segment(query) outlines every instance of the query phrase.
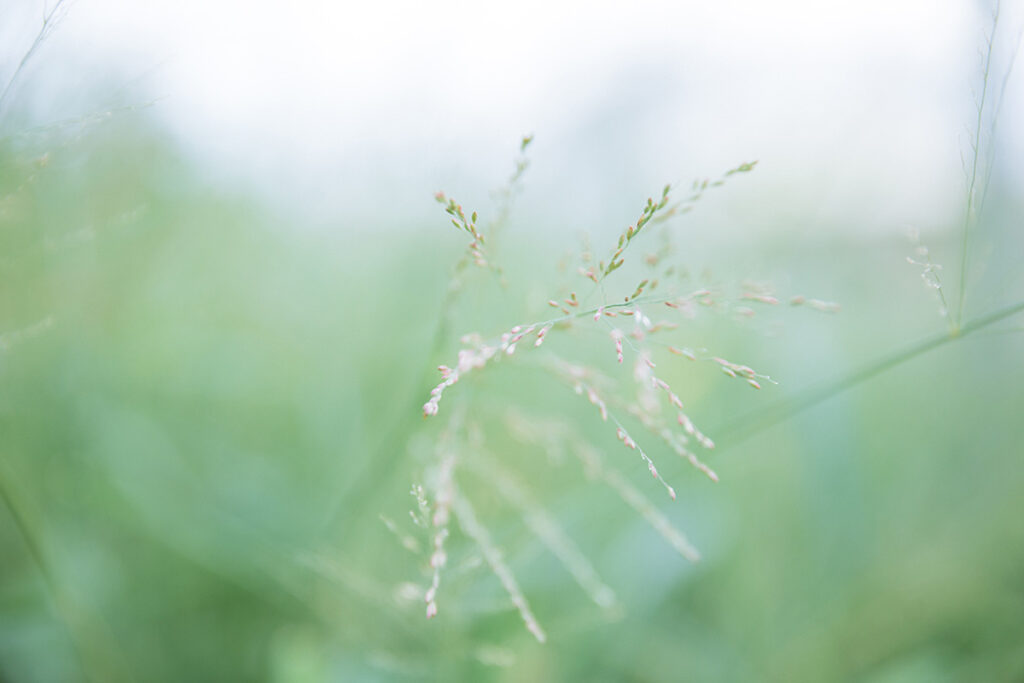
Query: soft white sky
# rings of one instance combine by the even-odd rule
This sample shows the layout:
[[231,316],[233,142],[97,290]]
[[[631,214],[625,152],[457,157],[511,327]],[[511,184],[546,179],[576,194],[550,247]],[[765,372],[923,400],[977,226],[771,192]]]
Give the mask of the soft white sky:
[[[531,191],[541,202],[559,199],[583,213],[614,192],[633,203],[665,182],[719,172],[742,161],[759,158],[758,184],[744,191],[785,200],[787,220],[839,220],[859,230],[873,231],[939,223],[962,198],[961,149],[965,147],[990,7],[962,0],[922,0],[658,2],[392,2],[356,3],[187,0],[76,0],[36,72],[62,72],[62,88],[92,77],[129,85],[162,99],[153,109],[213,176],[257,187],[276,201],[293,202],[315,216],[345,211],[350,218],[372,222],[384,194],[393,215],[414,215],[438,188],[482,193],[506,175],[520,133],[537,133]],[[12,45],[29,37],[42,5],[36,0],[1,0],[5,61]],[[1024,157],[1020,131],[1024,78],[1019,72],[1010,83],[1002,124],[1002,161]],[[1008,47],[1021,26],[1020,2],[1008,2],[999,38]]]

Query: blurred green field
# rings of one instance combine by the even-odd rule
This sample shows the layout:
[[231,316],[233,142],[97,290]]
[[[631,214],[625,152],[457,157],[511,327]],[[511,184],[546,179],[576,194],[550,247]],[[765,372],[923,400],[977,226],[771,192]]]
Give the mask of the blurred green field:
[[[754,393],[699,365],[672,371],[693,416],[721,446],[708,459],[722,479],[715,485],[661,449],[650,448],[681,495],[672,503],[585,404],[531,363],[497,366],[451,390],[473,395],[468,410],[487,429],[510,404],[544,419],[563,419],[660,506],[705,554],[696,566],[682,559],[608,488],[587,480],[575,463],[552,464],[541,452],[488,432],[488,447],[556,517],[620,598],[615,611],[597,609],[483,478],[460,473],[459,485],[477,505],[550,638],[541,646],[527,633],[494,575],[473,563],[474,548],[455,533],[438,618],[425,621],[420,594],[429,579],[424,560],[405,551],[378,516],[405,522],[438,427],[420,416],[438,362],[450,362],[463,331],[496,332],[544,314],[544,303],[570,278],[555,267],[573,235],[538,237],[513,216],[503,246],[509,289],[473,272],[439,356],[430,356],[451,269],[465,246],[424,188],[420,223],[358,231],[341,216],[327,229],[307,228],[255,198],[212,188],[143,112],[129,112],[83,130],[12,134],[0,141],[0,647],[0,681],[561,681],[1011,681],[1024,679],[1024,372],[1021,315],[936,348],[784,419],[761,424],[762,413],[945,328],[902,235],[862,237],[824,225],[811,230],[784,226],[734,245],[699,241],[700,220],[679,223],[697,247],[678,257],[693,270],[709,267],[725,282],[752,276],[843,304],[838,316],[782,307],[749,324],[702,316],[679,336],[767,371],[781,383]],[[1019,192],[995,194],[976,238],[981,250],[967,320],[1023,299]],[[933,252],[955,273],[959,216],[952,216]],[[586,353],[583,335],[549,341],[556,353]],[[528,181],[522,212],[558,218],[560,208],[531,205]],[[607,242],[624,213],[609,199]],[[741,187],[708,203],[743,200]]]

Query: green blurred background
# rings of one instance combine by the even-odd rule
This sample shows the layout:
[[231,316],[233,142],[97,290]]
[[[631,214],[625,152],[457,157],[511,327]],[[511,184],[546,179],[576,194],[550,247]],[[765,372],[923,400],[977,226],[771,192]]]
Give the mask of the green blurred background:
[[[458,386],[495,455],[559,521],[620,599],[612,611],[596,608],[484,479],[466,471],[458,480],[502,549],[550,640],[535,643],[471,544],[455,532],[436,619],[424,620],[425,556],[408,553],[380,519],[382,513],[408,530],[409,486],[421,480],[439,429],[420,414],[439,362],[451,363],[461,332],[494,333],[547,315],[545,302],[574,280],[557,266],[585,222],[598,250],[632,219],[648,192],[556,200],[543,169],[532,167],[499,247],[510,287],[503,289],[484,273],[470,273],[450,316],[442,313],[450,276],[465,244],[430,197],[437,187],[383,186],[352,213],[307,218],[284,201],[212,181],[148,108],[104,109],[103,116],[44,126],[49,116],[15,106],[0,122],[0,681],[598,681],[1024,681],[1024,373],[1021,314],[915,356],[839,393],[834,383],[901,349],[944,332],[937,301],[905,258],[913,250],[899,229],[861,230],[796,213],[802,188],[769,196],[754,173],[730,184],[678,224],[675,260],[720,282],[771,281],[783,292],[839,301],[837,316],[781,306],[747,322],[702,315],[674,337],[770,373],[779,383],[755,393],[701,364],[668,371],[695,419],[720,445],[708,459],[722,480],[711,484],[663,449],[649,448],[681,495],[672,503],[580,400],[531,363],[499,365]],[[640,488],[703,552],[700,564],[686,562],[610,490],[586,479],[574,462],[554,463],[493,427],[507,408],[566,422]],[[973,236],[967,321],[1023,300],[1020,179],[995,166],[986,206]],[[955,296],[961,205],[927,234],[951,296]],[[614,368],[603,340],[583,333],[550,339],[552,350]],[[494,211],[485,194],[504,177],[473,179],[470,167],[462,175],[482,214]],[[481,168],[502,168],[512,157],[505,148],[479,152]],[[793,415],[787,411],[817,386],[823,393]],[[408,204],[389,214],[396,193]],[[752,226],[729,221],[757,214]]]

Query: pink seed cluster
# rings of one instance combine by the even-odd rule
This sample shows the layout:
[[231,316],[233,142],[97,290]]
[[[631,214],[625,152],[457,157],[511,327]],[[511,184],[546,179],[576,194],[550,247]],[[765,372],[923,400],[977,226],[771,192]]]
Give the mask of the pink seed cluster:
[[[602,421],[607,421],[608,417],[607,407],[604,401],[603,401],[592,387],[586,385],[586,392],[589,401],[598,408]],[[577,385],[578,387],[582,387],[584,385]]]
[[840,311],[841,307],[838,303],[825,301],[817,299],[804,297],[800,294],[789,299],[792,306],[806,306],[819,311],[831,313],[835,313]]
[[437,496],[435,509],[430,521],[435,530],[433,537],[433,551],[429,560],[429,564],[433,572],[431,584],[424,595],[424,600],[426,604],[426,615],[428,619],[433,618],[438,612],[436,597],[440,582],[440,572],[447,562],[447,554],[444,548],[444,544],[449,534],[448,527],[451,507],[454,496],[453,472],[455,461],[454,456],[450,455],[442,460],[438,476]]
[[641,456],[645,462],[652,477],[659,481],[666,489],[673,500],[676,500],[676,493],[673,487],[671,486],[661,477],[652,460],[637,444],[621,425],[616,430],[617,437],[627,448],[637,451]]
[[[482,368],[500,354],[511,355],[515,352],[517,343],[536,329],[536,325],[516,326],[501,336],[499,341],[489,344],[483,343],[474,335],[468,335],[462,339],[464,343],[476,342],[475,347],[461,349],[458,353],[455,368],[444,365],[438,367],[443,380],[430,391],[430,399],[423,405],[423,413],[425,417],[437,415],[439,411],[439,403],[445,390],[455,384],[468,372]],[[541,328],[537,334],[535,346],[540,346],[553,325],[549,324]]]
[[741,295],[742,299],[753,301],[770,305],[775,305],[779,303],[778,299],[772,295],[751,292],[747,292]]
[[623,350],[623,333],[615,327],[610,334],[615,346],[616,354],[618,363],[622,364],[624,359]]
[[680,411],[677,416],[677,420],[687,434],[695,438],[701,446],[707,449],[712,449],[716,446],[711,439],[698,430],[691,420],[684,412]]
[[714,357],[710,359],[719,364],[723,373],[732,378],[742,378],[751,386],[756,389],[762,389],[761,385],[756,378],[764,378],[770,381],[772,380],[764,375],[760,375],[748,366],[731,362],[719,357]]

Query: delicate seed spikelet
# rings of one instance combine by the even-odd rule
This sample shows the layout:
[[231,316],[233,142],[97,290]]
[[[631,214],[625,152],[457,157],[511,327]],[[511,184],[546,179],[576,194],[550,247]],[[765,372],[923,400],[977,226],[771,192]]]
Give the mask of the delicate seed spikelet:
[[616,434],[626,447],[632,450],[636,450],[644,461],[653,477],[663,485],[673,500],[676,500],[676,493],[673,487],[668,484],[659,474],[652,460],[647,454],[630,436],[622,425],[615,420],[617,427]]
[[834,302],[829,302],[817,299],[809,298],[800,295],[790,298],[790,304],[794,306],[805,306],[823,312],[834,313],[838,312],[842,309],[839,304]]
[[550,514],[528,492],[525,485],[500,466],[496,458],[489,456],[485,458],[478,457],[472,461],[474,468],[489,481],[493,482],[497,492],[518,509],[527,525],[562,563],[595,604],[603,608],[611,608],[616,602],[614,591],[604,583],[588,560]]
[[[458,382],[467,372],[480,369],[500,355],[510,355],[514,352],[516,343],[535,329],[534,325],[524,326],[516,326],[508,332],[502,334],[497,342],[484,343],[479,336],[474,334],[462,336],[462,342],[474,347],[461,349],[458,353],[458,360],[454,368],[443,365],[437,367],[442,374],[442,381],[431,390],[429,400],[422,406],[424,417],[436,416],[439,411],[439,403],[445,390]],[[535,346],[539,346],[552,325],[548,324],[539,331]]]
[[679,355],[687,358],[692,361],[696,360],[696,357],[692,350],[688,349],[682,349],[671,346],[668,347],[669,352],[675,355]]
[[504,561],[499,550],[494,544],[487,529],[478,521],[474,510],[465,497],[457,495],[454,502],[454,510],[460,525],[467,535],[474,540],[494,574],[498,577],[512,602],[518,611],[527,629],[541,644],[548,638],[533,613],[511,570]]
[[743,299],[749,300],[771,305],[775,305],[779,303],[776,297],[768,295],[748,292],[741,295],[742,300]]
[[[617,288],[605,281],[625,264],[638,237],[657,223],[688,212],[705,193],[724,184],[729,177],[752,170],[757,162],[748,162],[715,177],[695,180],[689,194],[666,185],[660,194],[647,199],[635,221],[622,230],[603,260],[596,258],[585,241],[576,272],[590,280],[586,290],[555,293],[546,303],[559,312],[529,325],[517,325],[495,337],[465,335],[455,363],[437,367],[442,377],[423,406],[423,416],[437,416],[442,395],[467,374],[497,361],[516,362],[524,354],[549,368],[576,394],[587,399],[624,448],[637,453],[650,474],[676,500],[676,491],[664,478],[642,443],[653,434],[675,454],[715,482],[719,476],[693,452],[715,447],[714,442],[693,424],[666,371],[660,376],[655,355],[666,346],[670,354],[714,364],[728,377],[740,379],[756,390],[772,379],[746,366],[712,355],[706,350],[663,344],[664,334],[700,315],[751,316],[780,301],[767,285],[743,281],[736,290],[715,284],[712,289],[692,287],[717,281],[705,270],[696,281],[687,269],[663,262],[674,252],[667,236],[662,247],[641,254],[642,263],[629,264],[647,273]],[[526,526],[556,556],[597,604],[606,607],[614,601],[614,593],[597,578],[593,568],[523,486],[484,451],[483,415],[494,409],[492,401],[481,401],[450,411],[448,428],[441,433],[446,446],[437,450],[437,465],[427,470],[432,506],[421,489],[413,519],[425,530],[431,581],[422,595],[428,619],[437,615],[441,572],[457,554],[449,547],[449,521],[455,519],[470,542],[499,580],[527,629],[542,643],[547,639],[509,567],[465,494],[454,483],[455,453],[459,452],[459,473],[467,469],[518,510]],[[601,453],[558,417],[512,418],[513,407],[507,409],[507,435],[545,453],[554,463],[575,454],[588,478],[606,483],[688,560],[700,559],[696,550],[638,490],[614,470],[604,468]],[[598,331],[610,334],[617,364],[624,364],[624,344],[631,348],[633,383],[622,382],[621,372],[605,377],[600,369],[558,360],[548,351],[533,355],[528,349],[540,347],[556,325],[560,334],[573,330]],[[467,212],[453,199],[440,192],[435,195],[454,226],[472,240],[455,271],[470,263],[500,271],[491,261],[495,222],[481,226],[477,212]],[[825,311],[839,310],[836,304],[795,296],[790,303]],[[648,314],[658,310],[671,320],[652,321]],[[572,255],[559,265],[560,273],[571,271]],[[613,454],[634,467],[637,462],[619,450]],[[612,367],[609,353],[596,363],[602,367]],[[515,179],[527,165],[522,159],[517,161]],[[463,424],[462,416],[469,413],[474,421]],[[620,418],[636,431],[639,443]],[[523,138],[521,151],[529,144],[530,136]]]
[[454,455],[448,454],[442,459],[437,478],[436,506],[431,521],[435,531],[433,538],[433,551],[429,560],[429,565],[433,571],[431,583],[423,597],[426,604],[426,615],[428,619],[433,618],[438,612],[436,597],[440,582],[441,569],[447,564],[447,554],[443,545],[449,534],[448,525],[454,493],[454,482],[453,478],[455,462]]
[[[591,403],[598,407],[602,421],[607,421],[608,417],[608,413],[606,404],[590,386],[586,386],[586,390],[588,399]],[[576,385],[580,387],[584,385]]]
[[694,437],[703,448],[710,449],[714,449],[714,442],[709,438],[698,430],[690,418],[684,413],[680,411],[677,416],[677,420],[687,434]]
[[622,364],[624,359],[623,352],[623,343],[622,345],[623,335],[619,329],[612,329],[611,336],[615,345],[617,359],[618,363]]
[[[616,471],[605,467],[598,451],[583,441],[566,434],[564,428],[550,428],[569,443],[572,454],[577,457],[588,477],[605,483],[625,502],[631,507],[682,556],[693,563],[700,560],[700,554],[679,530],[639,491]],[[520,437],[531,443],[540,438],[539,432],[531,431],[517,431]],[[542,418],[527,418],[523,417],[515,422],[521,425],[535,425],[544,423]]]
[[415,538],[403,532],[393,520],[384,515],[380,515],[379,517],[386,527],[399,541],[404,549],[417,554],[420,550],[420,544]]
[[540,329],[537,335],[535,343],[535,347],[538,347],[542,345],[546,335],[552,327],[552,325],[547,325]]
[[943,266],[932,262],[928,247],[920,243],[920,235],[916,229],[912,229],[909,234],[912,243],[916,245],[915,252],[921,260],[917,260],[911,257],[906,258],[907,262],[921,268],[921,277],[926,287],[934,291],[940,303],[939,314],[947,319],[952,332],[956,326],[950,315],[950,311],[942,285],[940,274]]

